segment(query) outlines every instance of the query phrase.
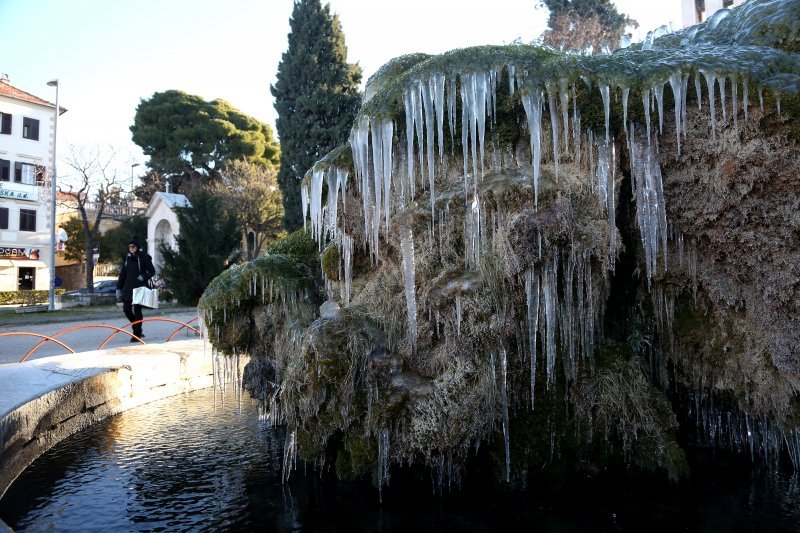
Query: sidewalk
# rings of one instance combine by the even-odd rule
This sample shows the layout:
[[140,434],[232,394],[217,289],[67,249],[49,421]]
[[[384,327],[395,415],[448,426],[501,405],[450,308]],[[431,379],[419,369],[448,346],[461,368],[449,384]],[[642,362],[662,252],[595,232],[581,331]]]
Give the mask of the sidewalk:
[[[101,306],[70,307],[50,312],[26,313],[18,314],[14,311],[21,306],[0,306],[0,329],[6,326],[22,326],[26,325],[84,321],[88,323],[119,316],[124,318],[122,308],[115,305],[105,305]],[[196,312],[196,307],[173,305],[175,306],[165,305],[158,309],[146,310],[146,316],[157,316]]]

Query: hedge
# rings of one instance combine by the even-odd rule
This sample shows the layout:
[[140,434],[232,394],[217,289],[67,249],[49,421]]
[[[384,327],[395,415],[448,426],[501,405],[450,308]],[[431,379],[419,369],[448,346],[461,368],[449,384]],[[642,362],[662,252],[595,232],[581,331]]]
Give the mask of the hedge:
[[[47,303],[49,302],[49,290],[26,290],[24,291],[0,291],[0,305],[11,305],[15,304],[20,305],[31,305]],[[55,294],[60,295],[64,293],[66,289],[56,289]]]

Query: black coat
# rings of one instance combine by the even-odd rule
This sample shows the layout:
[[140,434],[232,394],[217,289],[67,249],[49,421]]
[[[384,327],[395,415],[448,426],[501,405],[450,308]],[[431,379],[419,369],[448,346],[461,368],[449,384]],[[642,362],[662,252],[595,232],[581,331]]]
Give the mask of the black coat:
[[121,266],[117,284],[117,289],[123,291],[122,301],[133,301],[133,289],[137,287],[146,286],[149,279],[155,275],[155,270],[152,262],[152,258],[145,252],[140,250],[133,254],[129,252],[125,255]]

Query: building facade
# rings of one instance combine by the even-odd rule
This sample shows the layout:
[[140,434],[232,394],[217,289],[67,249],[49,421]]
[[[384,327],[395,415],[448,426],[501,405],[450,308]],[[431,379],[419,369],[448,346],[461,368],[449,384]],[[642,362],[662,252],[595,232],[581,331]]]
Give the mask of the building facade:
[[[51,188],[50,171],[53,159],[54,141],[55,105],[45,100],[12,86],[6,75],[0,75],[0,291],[23,290],[48,290],[50,281],[49,271],[51,214]],[[61,115],[66,111],[61,107]]]
[[180,225],[175,211],[176,207],[187,207],[191,205],[185,195],[166,192],[156,192],[152,198],[146,210],[146,216],[148,220],[148,233],[147,238],[149,253],[152,257],[156,272],[160,272],[163,266],[163,259],[159,246],[163,244],[176,249],[176,238],[180,232]]

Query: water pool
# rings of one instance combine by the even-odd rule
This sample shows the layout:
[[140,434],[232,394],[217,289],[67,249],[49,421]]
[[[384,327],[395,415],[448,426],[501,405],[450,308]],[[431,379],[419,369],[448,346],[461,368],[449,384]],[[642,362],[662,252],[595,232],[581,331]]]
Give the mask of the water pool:
[[433,496],[429,483],[421,482],[413,489],[394,480],[379,503],[377,490],[368,483],[342,483],[297,469],[290,484],[281,483],[283,432],[265,427],[259,420],[256,402],[228,395],[225,404],[209,389],[148,404],[112,417],[62,441],[30,466],[0,499],[0,517],[14,529],[29,531],[133,531],[224,531],[257,529],[271,531],[494,531],[498,530],[571,531],[632,531],[651,530],[732,531],[797,531],[800,526],[800,485],[797,474],[767,472],[733,476],[706,476],[680,487],[650,487],[624,482],[607,485],[595,480],[548,498],[515,492],[493,493],[467,481],[462,492]]

